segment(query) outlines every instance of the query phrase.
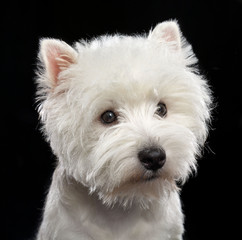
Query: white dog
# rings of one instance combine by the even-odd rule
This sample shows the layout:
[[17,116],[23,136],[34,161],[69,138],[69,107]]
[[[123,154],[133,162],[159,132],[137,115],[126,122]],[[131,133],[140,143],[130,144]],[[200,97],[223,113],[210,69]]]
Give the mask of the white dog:
[[126,36],[118,35],[101,37],[89,42],[77,42],[74,48],[59,40],[43,39],[40,44],[39,65],[37,75],[39,111],[43,125],[43,131],[58,161],[46,202],[43,218],[37,238],[41,240],[181,240],[184,229],[182,213],[177,182],[184,183],[192,171],[196,169],[196,158],[199,154],[207,136],[211,104],[211,94],[208,86],[195,67],[197,61],[190,46],[184,39],[175,20],[158,24],[147,36]]

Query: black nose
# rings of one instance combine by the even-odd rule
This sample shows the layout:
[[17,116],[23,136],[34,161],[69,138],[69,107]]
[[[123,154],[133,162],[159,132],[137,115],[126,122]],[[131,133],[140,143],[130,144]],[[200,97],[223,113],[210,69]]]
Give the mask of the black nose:
[[165,163],[166,159],[166,155],[165,151],[161,148],[147,148],[145,149],[144,149],[138,153],[138,157],[141,163],[147,170],[151,170],[155,171],[161,168],[162,168]]

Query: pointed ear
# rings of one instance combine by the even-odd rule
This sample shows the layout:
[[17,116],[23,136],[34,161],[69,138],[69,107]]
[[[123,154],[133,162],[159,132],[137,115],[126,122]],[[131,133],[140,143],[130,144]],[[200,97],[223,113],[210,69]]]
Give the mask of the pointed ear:
[[40,60],[44,66],[48,80],[49,80],[52,87],[56,86],[58,82],[58,77],[60,72],[66,69],[72,64],[76,62],[77,58],[77,52],[70,46],[64,42],[59,40],[51,39],[42,39],[40,42],[40,50],[39,57],[40,55]]
[[175,50],[177,51],[181,49],[181,35],[179,26],[176,21],[166,21],[156,25],[156,27],[150,33],[148,37],[148,38],[156,41],[162,43],[166,43],[170,46]]

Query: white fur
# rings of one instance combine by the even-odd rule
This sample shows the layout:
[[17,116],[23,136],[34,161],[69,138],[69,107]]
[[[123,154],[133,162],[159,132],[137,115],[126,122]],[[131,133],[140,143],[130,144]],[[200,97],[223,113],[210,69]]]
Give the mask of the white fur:
[[[37,240],[112,240],[148,239],[153,240],[181,240],[183,232],[183,216],[180,204],[177,181],[184,183],[191,172],[196,169],[196,159],[207,137],[207,126],[210,116],[210,106],[211,102],[210,91],[206,82],[194,67],[197,61],[189,45],[182,36],[176,22],[162,22],[147,36],[104,36],[89,42],[77,42],[74,48],[59,40],[45,39],[41,41],[39,69],[37,75],[39,111],[43,125],[43,131],[58,159],[57,165],[47,199],[42,223],[38,235]],[[154,146],[161,147],[166,151],[166,164],[155,173],[156,179],[148,180],[155,174],[142,166],[137,156],[141,149]],[[111,109],[119,117],[115,124],[105,125],[100,120],[101,113]],[[161,101],[167,105],[167,116],[162,118],[156,114],[157,104]]]

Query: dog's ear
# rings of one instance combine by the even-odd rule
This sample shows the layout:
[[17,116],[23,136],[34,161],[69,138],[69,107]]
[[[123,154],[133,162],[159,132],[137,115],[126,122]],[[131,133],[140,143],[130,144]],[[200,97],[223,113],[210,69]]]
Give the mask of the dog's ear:
[[56,86],[58,82],[58,77],[60,72],[68,68],[70,65],[75,63],[77,59],[77,52],[70,46],[64,42],[59,40],[54,39],[50,39],[46,38],[48,39],[42,39],[40,42],[40,47],[39,58],[44,68],[47,77],[50,82],[49,83],[52,87]]
[[151,31],[150,32],[148,38],[157,41],[155,42],[165,43],[173,49],[177,51],[179,51],[181,48],[182,37],[178,23],[175,21],[164,21],[164,22],[157,24],[155,28]]

